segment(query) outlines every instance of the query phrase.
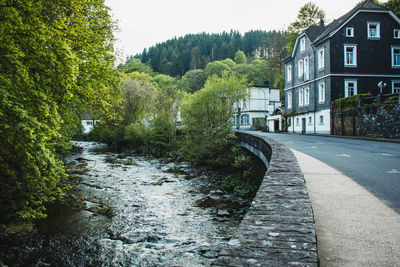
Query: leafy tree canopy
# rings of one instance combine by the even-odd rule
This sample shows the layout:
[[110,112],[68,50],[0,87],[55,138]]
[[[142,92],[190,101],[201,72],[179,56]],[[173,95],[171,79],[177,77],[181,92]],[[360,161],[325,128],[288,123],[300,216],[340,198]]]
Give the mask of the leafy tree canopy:
[[289,42],[287,46],[287,50],[291,53],[293,49],[297,36],[303,31],[309,27],[313,25],[318,25],[319,21],[325,19],[325,12],[318,7],[314,3],[310,2],[302,6],[299,11],[297,17],[296,21],[292,22],[288,27],[289,37]]
[[21,0],[19,1],[0,1],[0,161],[0,218],[1,222],[18,219],[29,220],[45,216],[43,204],[63,195],[63,189],[58,182],[65,177],[63,165],[57,152],[68,150],[70,137],[78,130],[79,118],[80,113],[87,109],[113,117],[110,111],[111,103],[116,99],[119,76],[114,67],[113,34],[114,25],[103,2],[99,0],[56,1],[48,0]]
[[240,51],[240,50],[235,53],[234,61],[238,64],[245,64],[246,62],[246,56],[243,51]]

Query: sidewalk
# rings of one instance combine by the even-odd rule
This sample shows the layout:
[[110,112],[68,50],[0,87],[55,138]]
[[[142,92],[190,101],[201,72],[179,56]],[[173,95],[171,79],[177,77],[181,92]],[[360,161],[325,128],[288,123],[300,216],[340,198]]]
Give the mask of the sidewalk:
[[320,260],[320,266],[400,266],[400,215],[362,187],[340,172],[318,160],[298,151],[292,150],[297,158],[300,167],[303,171],[314,213],[317,242],[318,256]]

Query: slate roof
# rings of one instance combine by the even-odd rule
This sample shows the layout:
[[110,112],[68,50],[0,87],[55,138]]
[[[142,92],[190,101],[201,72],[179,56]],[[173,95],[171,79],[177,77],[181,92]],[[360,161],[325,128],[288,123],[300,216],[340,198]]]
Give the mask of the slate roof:
[[[315,45],[329,37],[330,34],[342,26],[349,19],[359,11],[384,11],[386,12],[391,11],[389,8],[379,5],[373,2],[373,0],[368,0],[360,4],[355,7],[347,13],[339,18],[331,22],[329,25],[325,26],[317,25],[319,26],[311,26],[301,33],[300,36],[306,34],[309,39],[313,45]],[[283,61],[283,64],[287,62],[291,59],[293,54],[289,54]]]
[[357,6],[347,13],[341,17],[335,20],[327,26],[325,27],[325,31],[321,33],[321,35],[313,41],[311,42],[313,43],[317,43],[322,40],[329,36],[329,34],[330,34],[338,28],[350,18],[359,11],[365,10],[368,11],[390,11],[390,9],[380,5],[376,4],[371,0],[368,0]]

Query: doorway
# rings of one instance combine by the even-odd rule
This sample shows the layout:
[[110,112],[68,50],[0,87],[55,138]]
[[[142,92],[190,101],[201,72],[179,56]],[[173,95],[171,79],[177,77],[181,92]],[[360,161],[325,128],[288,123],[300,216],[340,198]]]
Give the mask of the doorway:
[[301,133],[304,134],[306,134],[306,118],[302,118],[302,129]]

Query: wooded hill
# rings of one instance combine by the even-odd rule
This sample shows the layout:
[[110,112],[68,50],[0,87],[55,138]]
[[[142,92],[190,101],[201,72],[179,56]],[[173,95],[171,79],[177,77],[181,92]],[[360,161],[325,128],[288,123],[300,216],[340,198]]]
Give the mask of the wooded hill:
[[281,69],[281,61],[286,54],[285,46],[287,42],[287,36],[286,32],[274,31],[262,31],[260,30],[247,32],[243,35],[237,31],[232,31],[219,34],[211,34],[205,33],[193,34],[189,34],[179,38],[174,38],[158,44],[147,49],[144,49],[142,53],[128,57],[126,63],[123,67],[129,69],[129,62],[136,58],[149,65],[156,72],[169,75],[174,77],[181,76],[190,70],[197,69],[204,69],[207,64],[214,61],[229,58],[233,59],[236,52],[240,50],[244,52],[248,59],[256,57],[263,57],[269,60],[271,63],[276,64],[277,69]]

